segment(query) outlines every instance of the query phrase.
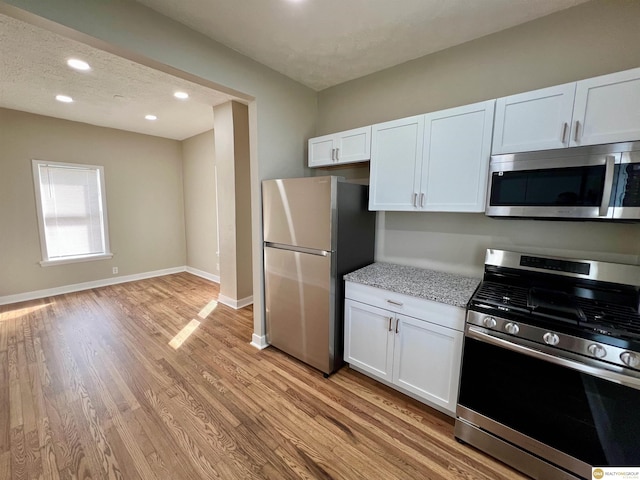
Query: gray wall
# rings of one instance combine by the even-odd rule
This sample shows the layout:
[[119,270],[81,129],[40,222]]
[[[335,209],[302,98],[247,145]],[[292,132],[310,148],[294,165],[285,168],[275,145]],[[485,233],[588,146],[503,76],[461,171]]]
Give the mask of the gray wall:
[[221,278],[219,298],[221,302],[232,305],[245,304],[251,300],[252,292],[251,212],[250,166],[249,147],[248,111],[246,106],[236,101],[233,101],[214,107],[214,127],[217,159],[219,212],[218,226],[219,230],[220,266]]
[[215,169],[216,165],[214,132],[211,130],[182,141],[183,176],[184,192],[187,266],[201,271],[219,278],[217,198]]
[[320,92],[318,102],[318,124],[316,134],[320,135],[422,113],[458,106],[640,66],[640,2],[628,0],[595,0],[522,25],[463,44]]
[[[540,19],[319,92],[318,135],[503,96],[640,66],[640,2],[624,0],[596,0]],[[481,271],[485,248],[500,247],[524,250],[543,250],[590,257],[636,262],[640,251],[640,226],[636,225],[531,221],[493,220],[481,214],[387,213],[379,215],[377,259],[478,275]],[[332,169],[331,173],[356,178],[368,177],[367,165],[359,168]],[[326,174],[328,170],[319,170],[313,174]]]
[[[0,297],[109,278],[115,265],[119,268],[118,276],[128,275],[184,266],[186,262],[181,145],[176,141],[4,109],[0,110]],[[113,259],[40,267],[41,257],[31,159],[99,165],[104,166],[111,250],[114,254]]]

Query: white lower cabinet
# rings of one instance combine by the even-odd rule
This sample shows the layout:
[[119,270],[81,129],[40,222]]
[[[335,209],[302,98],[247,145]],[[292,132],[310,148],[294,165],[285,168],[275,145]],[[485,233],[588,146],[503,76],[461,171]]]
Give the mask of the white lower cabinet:
[[454,413],[457,401],[458,383],[463,337],[462,332],[410,317],[398,316],[397,321],[397,331],[393,362],[393,382],[401,387]]
[[392,381],[392,373],[394,342],[392,331],[395,325],[395,318],[392,312],[347,299],[345,303],[345,361],[385,380]]
[[[350,289],[347,282],[347,297],[345,301],[345,360],[350,366],[450,415],[455,417],[463,339],[464,309],[412,297],[398,298],[403,296],[389,292],[388,309],[362,302],[375,298],[384,303],[384,290],[359,285]],[[451,318],[446,320],[447,327],[438,323],[447,309],[451,309]],[[420,318],[399,313],[405,309],[413,313],[419,312]],[[451,328],[452,324],[459,326],[460,330]]]

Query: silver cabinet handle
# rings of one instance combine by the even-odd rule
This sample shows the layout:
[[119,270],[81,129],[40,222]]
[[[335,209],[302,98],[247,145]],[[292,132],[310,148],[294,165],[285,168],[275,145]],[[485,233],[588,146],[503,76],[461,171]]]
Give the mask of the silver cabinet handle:
[[336,161],[339,161],[339,148],[337,148],[335,149],[336,153]]
[[393,318],[391,317],[389,317],[388,331],[391,332],[392,330],[392,322]]
[[402,306],[403,304],[404,303],[394,301],[392,300],[387,300],[388,303],[394,305],[398,306]]
[[576,119],[575,126],[574,141],[577,142],[578,142],[579,138],[579,132],[580,122],[577,120]]
[[605,174],[604,187],[602,199],[601,204],[599,208],[599,216],[606,216],[608,211],[613,183],[614,179],[615,157],[612,155],[607,155],[605,162],[606,167]]
[[399,332],[399,319],[396,320],[396,324],[395,333],[398,334]]
[[424,193],[420,193],[420,207],[424,207],[424,201],[425,195]]
[[412,202],[414,207],[417,207],[417,193],[413,193],[413,202]]
[[566,142],[566,136],[568,127],[568,123],[566,122],[563,123],[562,134],[562,138],[561,140],[563,144]]
[[331,160],[334,161],[335,161],[335,149],[332,148],[331,151]]

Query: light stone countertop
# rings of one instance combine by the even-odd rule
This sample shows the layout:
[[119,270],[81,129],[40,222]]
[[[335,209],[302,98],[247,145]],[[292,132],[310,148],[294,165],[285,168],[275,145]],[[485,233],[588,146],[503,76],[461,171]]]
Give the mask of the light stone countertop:
[[344,280],[416,297],[464,308],[480,282],[480,278],[475,278],[409,266],[377,262],[345,275]]

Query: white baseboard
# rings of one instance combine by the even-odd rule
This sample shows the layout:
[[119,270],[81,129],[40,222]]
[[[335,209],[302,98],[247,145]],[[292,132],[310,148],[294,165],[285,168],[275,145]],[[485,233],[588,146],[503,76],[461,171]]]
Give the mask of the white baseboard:
[[69,293],[101,287],[123,283],[178,273],[186,271],[186,266],[177,267],[147,272],[92,281],[58,287],[11,295],[3,296],[0,297],[0,305],[4,305]]
[[219,293],[218,302],[228,306],[237,310],[252,304],[253,302],[253,296],[249,296],[242,299],[235,300]]
[[252,336],[252,340],[249,345],[251,345],[259,350],[261,350],[269,346],[269,343],[267,342],[266,335],[260,336],[254,333]]
[[186,269],[187,272],[200,277],[214,282],[219,284],[220,282],[220,277],[216,275],[207,272],[191,267],[187,266]]

